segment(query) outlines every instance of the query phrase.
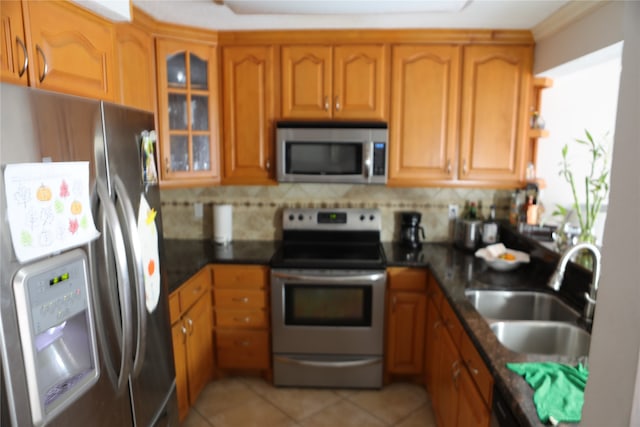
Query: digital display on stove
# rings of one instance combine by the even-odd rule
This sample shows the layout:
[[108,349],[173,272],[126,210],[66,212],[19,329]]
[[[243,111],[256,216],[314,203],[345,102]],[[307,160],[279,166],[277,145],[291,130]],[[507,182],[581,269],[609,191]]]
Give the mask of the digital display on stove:
[[318,223],[323,224],[346,224],[347,220],[347,214],[344,212],[318,212]]

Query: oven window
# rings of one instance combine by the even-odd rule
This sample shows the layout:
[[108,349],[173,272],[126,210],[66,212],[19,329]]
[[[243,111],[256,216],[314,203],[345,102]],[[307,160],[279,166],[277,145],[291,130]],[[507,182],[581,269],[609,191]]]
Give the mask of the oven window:
[[337,326],[371,326],[372,287],[366,285],[358,286],[285,284],[285,325],[294,325]]
[[361,143],[301,142],[286,142],[286,148],[285,157],[286,173],[291,174],[322,175],[360,175],[363,173],[362,168],[362,156],[363,146]]

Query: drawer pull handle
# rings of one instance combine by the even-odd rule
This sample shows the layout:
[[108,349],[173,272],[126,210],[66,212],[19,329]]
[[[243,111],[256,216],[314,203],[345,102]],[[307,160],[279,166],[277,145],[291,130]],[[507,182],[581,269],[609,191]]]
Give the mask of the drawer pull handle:
[[237,341],[236,344],[243,347],[247,347],[250,346],[251,342],[247,340],[242,340],[244,341]]
[[235,317],[233,321],[245,323],[250,323],[251,319],[250,317],[246,317],[242,318]]
[[199,286],[193,290],[193,294],[199,294],[201,292],[202,288],[203,287]]
[[193,333],[193,322],[191,318],[188,318],[187,321],[189,328],[189,335],[192,335]]
[[236,302],[247,303],[249,302],[249,298],[247,297],[244,297],[240,298],[233,298],[232,301]]

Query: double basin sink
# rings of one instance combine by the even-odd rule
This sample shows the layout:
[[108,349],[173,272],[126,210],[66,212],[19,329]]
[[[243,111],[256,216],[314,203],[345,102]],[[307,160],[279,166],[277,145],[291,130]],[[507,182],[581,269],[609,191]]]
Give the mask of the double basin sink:
[[476,310],[483,316],[502,345],[511,350],[520,353],[567,356],[574,358],[580,358],[588,355],[590,340],[590,334],[576,324],[580,314],[553,294],[537,291],[479,290],[466,290],[466,297]]

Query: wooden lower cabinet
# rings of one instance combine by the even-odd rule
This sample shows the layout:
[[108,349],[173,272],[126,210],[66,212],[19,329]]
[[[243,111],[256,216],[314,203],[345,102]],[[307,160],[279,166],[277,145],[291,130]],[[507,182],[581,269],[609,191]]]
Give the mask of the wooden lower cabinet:
[[385,359],[385,376],[388,380],[390,375],[416,375],[420,376],[423,372],[425,326],[426,322],[426,302],[427,271],[419,268],[407,268],[396,267],[388,269],[388,283],[387,316],[386,321],[387,327]]
[[424,378],[427,389],[431,397],[438,427],[488,427],[490,422],[490,412],[493,388],[493,378],[459,321],[452,308],[446,300],[434,278],[430,275],[428,286],[427,320],[425,337],[426,349],[424,362],[425,372]]
[[265,377],[270,378],[271,374],[271,361],[268,300],[269,268],[261,265],[229,265],[214,265],[213,270],[214,283],[213,288],[214,314],[217,373],[221,374],[225,370],[237,370],[260,371]]
[[211,303],[210,289],[211,277],[210,267],[205,267],[170,295],[170,307],[174,358],[176,374],[176,387],[180,421],[185,418],[189,410],[206,384],[213,378],[213,351]]

